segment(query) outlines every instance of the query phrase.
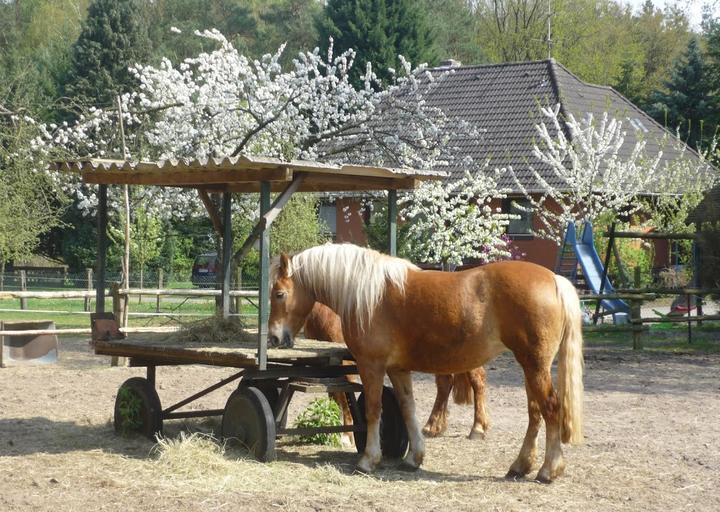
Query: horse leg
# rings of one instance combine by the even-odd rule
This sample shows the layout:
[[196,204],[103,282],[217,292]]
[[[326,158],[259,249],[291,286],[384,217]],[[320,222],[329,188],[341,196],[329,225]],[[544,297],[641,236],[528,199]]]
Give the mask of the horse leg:
[[513,479],[527,475],[532,469],[535,463],[537,438],[541,423],[542,417],[538,403],[535,399],[529,386],[526,380],[526,390],[528,405],[528,409],[529,423],[520,453],[514,462],[506,475],[506,478]]
[[486,372],[483,366],[468,372],[469,380],[474,392],[474,423],[468,437],[470,439],[484,439],[490,424],[486,409],[485,397],[486,377]]
[[403,462],[404,465],[414,470],[419,468],[423,461],[425,452],[424,439],[415,415],[415,403],[413,393],[411,373],[408,371],[395,370],[387,372],[391,381],[402,412],[403,417],[409,436],[409,451]]
[[[344,392],[335,392],[327,394],[336,402],[342,411],[343,419],[343,425],[348,426],[353,425],[353,420],[347,398]],[[343,432],[341,438],[341,443],[343,447],[350,447],[354,446],[354,439],[353,432]]]
[[435,401],[430,416],[422,430],[423,434],[428,437],[436,437],[441,435],[447,430],[448,401],[453,385],[453,375],[436,375],[435,378],[437,391]]
[[380,462],[382,457],[380,438],[380,421],[382,406],[382,394],[385,369],[376,365],[365,365],[358,363],[358,371],[360,375],[363,386],[365,401],[365,412],[367,432],[367,437],[365,450],[358,463],[356,468],[359,472],[366,473],[371,473]]
[[531,469],[534,461],[535,443],[539,426],[539,413],[545,421],[546,429],[546,449],[545,458],[536,478],[539,482],[550,483],[564,472],[565,466],[561,446],[559,415],[559,402],[553,388],[549,364],[543,366],[539,369],[525,367],[526,390],[528,394],[529,411],[530,421],[526,438],[519,456],[508,473],[509,477],[518,476],[512,474],[514,470],[519,475],[527,474]]
[[530,381],[546,426],[546,449],[544,461],[535,479],[543,483],[549,483],[563,474],[565,467],[561,445],[560,412],[560,404],[556,393],[552,385],[551,371],[549,366],[536,373]]

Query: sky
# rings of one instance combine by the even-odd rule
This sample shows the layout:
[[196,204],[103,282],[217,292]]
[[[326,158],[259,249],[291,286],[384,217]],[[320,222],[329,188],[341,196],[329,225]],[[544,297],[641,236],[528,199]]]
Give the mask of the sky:
[[[699,28],[702,17],[702,6],[707,3],[713,5],[713,11],[716,16],[720,16],[720,0],[652,0],[656,7],[662,8],[668,5],[679,5],[684,6],[684,10],[688,13],[691,24],[695,28]],[[633,6],[634,10],[639,11],[646,0],[620,0],[621,3]]]

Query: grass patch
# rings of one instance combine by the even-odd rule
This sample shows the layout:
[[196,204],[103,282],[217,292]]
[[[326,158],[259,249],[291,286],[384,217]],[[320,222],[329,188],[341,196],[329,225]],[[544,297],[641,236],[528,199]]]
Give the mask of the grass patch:
[[[692,340],[688,344],[688,335],[687,324],[652,324],[648,330],[643,332],[642,341],[644,350],[657,352],[676,353],[720,353],[720,322],[706,322],[701,326],[692,325]],[[592,346],[614,348],[632,348],[632,332],[614,332],[609,328],[607,331],[597,332],[584,332],[585,346]]]

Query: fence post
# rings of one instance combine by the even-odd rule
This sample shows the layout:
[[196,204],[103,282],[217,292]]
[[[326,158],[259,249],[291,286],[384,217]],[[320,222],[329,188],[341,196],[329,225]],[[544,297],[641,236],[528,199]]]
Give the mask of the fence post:
[[[20,270],[20,277],[21,291],[27,291],[27,286],[26,271],[24,270]],[[27,309],[27,299],[25,298],[21,298],[20,301],[20,308],[23,310]]]
[[[3,356],[4,348],[4,336],[0,334],[0,368],[4,368]],[[0,321],[0,331],[4,330],[4,325],[3,321]]]
[[[121,297],[119,292],[120,284],[116,282],[112,282],[110,286],[111,295],[112,303],[112,311],[115,318],[116,322],[121,323],[122,321],[122,312]],[[111,356],[111,366],[118,366],[119,362],[119,356]]]
[[93,272],[92,268],[87,268],[86,271],[87,289],[90,294],[84,298],[84,311],[90,311],[90,295],[93,289]]
[[[642,310],[642,301],[638,299],[631,301],[631,317],[633,337],[633,350],[643,350],[642,333],[643,324],[641,320]],[[639,290],[641,281],[641,266],[634,266],[634,288]]]
[[[158,269],[158,290],[162,290],[163,288],[163,272],[164,272],[162,268]],[[158,313],[160,312],[161,296],[159,292],[156,298],[156,312]]]
[[641,319],[641,311],[642,301],[638,299],[633,299],[631,302],[631,320],[632,324],[633,346],[633,350],[643,350],[642,332],[643,326]]
[[[238,316],[238,320],[242,321],[242,316],[241,318],[242,310],[242,296],[235,296],[235,311]],[[240,267],[236,268],[235,278],[236,284],[236,288],[239,292],[242,288],[242,272]]]

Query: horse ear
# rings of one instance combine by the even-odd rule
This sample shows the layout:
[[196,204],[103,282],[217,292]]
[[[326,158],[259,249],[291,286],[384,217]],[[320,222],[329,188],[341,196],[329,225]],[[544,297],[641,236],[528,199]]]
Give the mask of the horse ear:
[[279,276],[283,278],[288,278],[290,274],[290,259],[286,253],[281,253],[280,258],[279,272]]

